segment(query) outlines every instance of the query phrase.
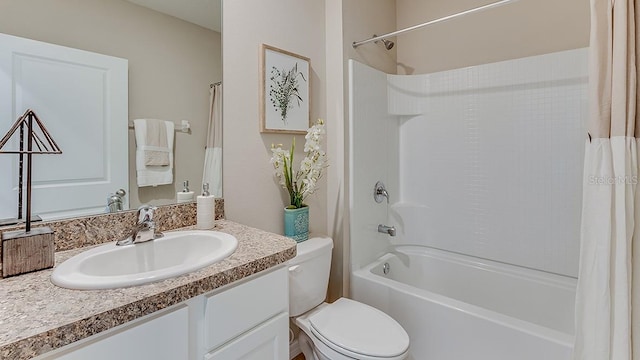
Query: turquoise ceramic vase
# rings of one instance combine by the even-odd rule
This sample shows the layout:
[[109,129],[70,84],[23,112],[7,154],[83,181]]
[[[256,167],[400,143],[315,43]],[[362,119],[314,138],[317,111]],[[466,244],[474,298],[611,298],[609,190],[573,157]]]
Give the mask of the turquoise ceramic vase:
[[284,208],[284,235],[293,239],[297,242],[301,242],[308,239],[309,231],[309,206],[305,206],[295,209]]

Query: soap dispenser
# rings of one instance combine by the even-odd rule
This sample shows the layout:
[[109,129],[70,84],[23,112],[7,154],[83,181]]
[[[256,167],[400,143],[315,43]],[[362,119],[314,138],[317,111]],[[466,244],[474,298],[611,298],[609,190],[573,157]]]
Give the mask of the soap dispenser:
[[197,196],[197,219],[196,228],[201,230],[210,229],[214,228],[215,212],[215,201],[214,196],[209,194],[209,184],[204,182],[203,187],[203,192],[201,196]]
[[177,193],[177,203],[183,203],[192,202],[194,199],[194,192],[189,190],[189,182],[190,181],[186,180],[183,183],[183,191]]

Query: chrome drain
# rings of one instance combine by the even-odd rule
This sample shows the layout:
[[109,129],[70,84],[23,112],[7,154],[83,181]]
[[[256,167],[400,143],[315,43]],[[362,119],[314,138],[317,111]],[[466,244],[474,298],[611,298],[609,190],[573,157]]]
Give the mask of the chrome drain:
[[390,267],[389,263],[384,263],[383,266],[383,274],[387,275],[389,273],[390,269]]

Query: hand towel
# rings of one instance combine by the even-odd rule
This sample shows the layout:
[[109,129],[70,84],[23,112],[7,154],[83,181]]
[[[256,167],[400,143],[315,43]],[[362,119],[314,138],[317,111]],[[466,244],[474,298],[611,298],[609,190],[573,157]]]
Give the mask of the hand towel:
[[136,119],[134,122],[136,145],[136,165],[137,183],[139,187],[164,185],[173,183],[173,175],[174,157],[173,152],[174,134],[174,123],[170,121],[155,120],[164,123],[165,129],[169,160],[168,166],[146,165],[145,155],[145,151],[150,150],[155,150],[147,145],[147,124],[149,119]]
[[146,119],[146,136],[144,150],[144,158],[146,166],[169,166],[169,152],[166,126],[164,120]]

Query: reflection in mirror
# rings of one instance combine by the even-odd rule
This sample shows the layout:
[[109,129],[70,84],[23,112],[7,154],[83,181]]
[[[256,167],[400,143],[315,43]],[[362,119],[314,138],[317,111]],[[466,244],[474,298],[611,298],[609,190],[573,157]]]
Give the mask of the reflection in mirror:
[[[117,166],[128,175],[128,182],[99,191],[103,204],[91,212],[106,212],[108,203],[121,187],[126,193],[120,203],[135,208],[142,204],[164,205],[176,202],[177,193],[183,190],[183,181],[189,180],[191,190],[197,194],[201,191],[210,111],[210,85],[222,80],[220,18],[220,0],[192,1],[187,5],[182,2],[150,0],[88,0],[84,1],[64,0],[5,0],[0,11],[0,33],[21,37],[128,60],[128,103],[125,130],[121,136],[104,136],[105,130],[95,125],[87,126],[84,135],[78,126],[60,131],[69,135],[70,147],[61,146],[65,152],[75,156],[84,155],[84,159],[76,161],[73,169],[56,168],[57,174],[73,174],[78,168],[95,166],[96,139],[107,139],[111,148],[128,149],[127,160]],[[172,184],[138,188],[136,176],[136,147],[134,131],[128,128],[134,119],[164,119],[179,125],[184,119],[190,123],[190,133],[175,132],[173,146],[174,164]],[[50,82],[44,98],[53,98],[67,88],[77,91],[73,81],[60,74],[58,78]],[[25,111],[10,103],[7,111],[0,112],[0,132],[7,132],[5,128],[15,121],[14,115]],[[47,204],[64,203],[84,196],[77,186],[77,191],[47,199]],[[8,202],[9,214],[0,214],[0,218],[17,216],[14,200],[0,198],[0,206]],[[84,208],[57,216],[52,215],[48,218],[85,215]],[[0,159],[1,174],[16,161]],[[79,119],[96,119],[86,112],[80,114]],[[57,139],[58,128],[49,128]],[[11,186],[3,177],[0,186]],[[87,144],[79,139],[95,139]],[[82,101],[76,100],[75,107],[83,105]],[[107,177],[111,176],[111,171],[105,171]],[[78,181],[71,177],[65,181]]]

